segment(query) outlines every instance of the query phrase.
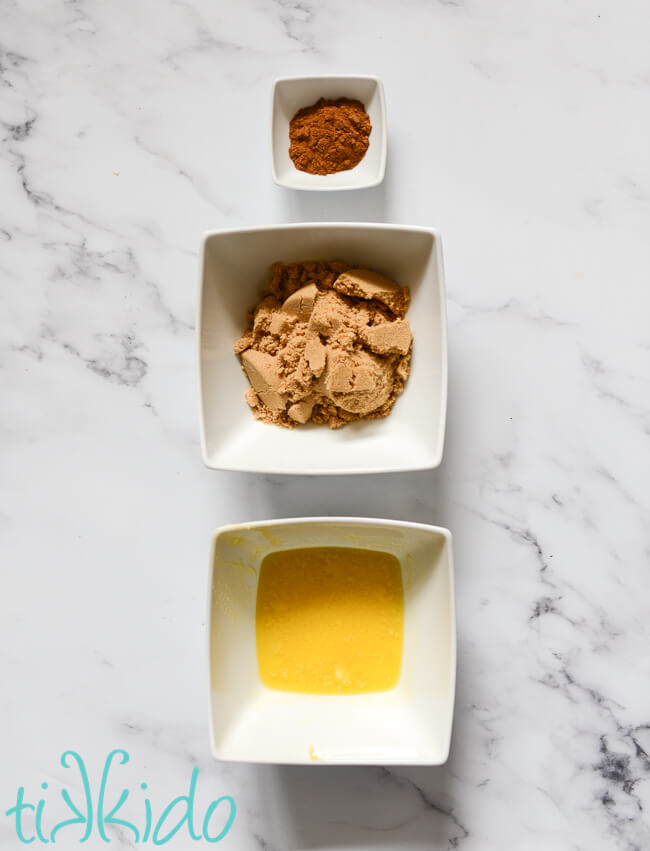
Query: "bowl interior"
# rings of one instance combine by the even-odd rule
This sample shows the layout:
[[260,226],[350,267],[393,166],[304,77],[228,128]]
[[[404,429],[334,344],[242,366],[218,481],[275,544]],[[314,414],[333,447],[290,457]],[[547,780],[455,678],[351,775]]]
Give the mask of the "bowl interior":
[[[440,764],[447,759],[453,711],[455,664],[455,635],[451,554],[448,533],[433,527],[337,519],[332,520],[278,521],[257,526],[227,528],[215,534],[210,614],[210,716],[213,753],[218,759],[281,763],[411,763]],[[255,615],[257,584],[261,561],[269,551],[309,546],[349,546],[387,551],[395,555],[401,563],[405,605],[403,661],[400,681],[392,691],[350,696],[314,696],[273,691],[262,685],[258,673],[255,637]]]
[[[357,188],[375,185],[383,179],[386,155],[385,109],[381,85],[375,78],[353,77],[317,77],[296,79],[278,80],[274,88],[272,123],[272,156],[274,179],[280,184],[294,188],[311,190]],[[330,175],[311,175],[296,169],[289,155],[289,123],[298,110],[314,103],[321,97],[332,99],[343,97],[359,100],[363,103],[372,124],[368,150],[356,168]]]
[[[200,328],[200,349],[203,455],[207,465],[216,469],[286,473],[360,473],[435,467],[440,462],[443,444],[446,398],[446,340],[444,288],[439,237],[430,231],[377,225],[296,225],[265,229],[217,233],[205,237]],[[257,300],[259,291],[265,287],[270,264],[279,260],[286,262],[310,259],[341,259],[376,269],[411,289],[412,300],[408,314],[414,337],[411,377],[388,418],[356,423],[334,431],[322,426],[308,426],[291,430],[256,422],[243,396],[249,384],[232,349],[244,329],[247,308]]]

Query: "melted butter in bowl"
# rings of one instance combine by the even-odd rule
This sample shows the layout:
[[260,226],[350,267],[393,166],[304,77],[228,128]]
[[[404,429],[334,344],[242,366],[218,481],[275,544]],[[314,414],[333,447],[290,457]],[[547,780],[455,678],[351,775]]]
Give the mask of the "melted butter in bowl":
[[447,530],[428,525],[367,518],[313,517],[228,525],[214,532],[209,617],[209,688],[211,749],[217,759],[229,762],[318,765],[331,764],[440,765],[448,758],[453,713],[455,670],[455,631],[451,537]]
[[263,684],[273,690],[324,695],[346,695],[388,691],[397,685],[401,672],[404,625],[404,593],[399,560],[393,555],[380,551],[343,547],[308,547],[271,552],[262,561],[258,585],[256,607],[256,642],[259,673]]

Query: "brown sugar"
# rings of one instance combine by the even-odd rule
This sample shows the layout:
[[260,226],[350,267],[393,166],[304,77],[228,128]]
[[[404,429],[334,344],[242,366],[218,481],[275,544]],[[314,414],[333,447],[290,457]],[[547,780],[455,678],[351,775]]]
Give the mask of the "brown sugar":
[[290,142],[289,155],[297,169],[312,174],[326,175],[354,168],[364,156],[369,146],[369,138],[372,128],[370,120],[361,101],[344,98],[329,100],[322,98],[313,105],[300,109],[291,120],[289,131]]
[[385,417],[389,414],[409,375],[412,339],[409,322],[405,317],[409,302],[409,290],[372,270],[356,268],[341,262],[306,261],[298,263],[272,265],[269,288],[249,311],[248,328],[234,346],[251,386],[244,395],[256,418],[264,422],[290,427],[311,422],[335,428],[356,420]]

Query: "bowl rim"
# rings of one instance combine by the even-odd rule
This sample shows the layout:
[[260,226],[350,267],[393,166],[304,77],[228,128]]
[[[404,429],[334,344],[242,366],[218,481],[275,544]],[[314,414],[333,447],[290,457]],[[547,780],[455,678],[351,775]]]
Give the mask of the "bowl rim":
[[[377,222],[331,222],[306,222],[271,224],[224,228],[203,232],[200,245],[198,291],[196,321],[196,354],[197,360],[199,424],[201,455],[204,466],[209,470],[272,475],[329,476],[384,474],[421,471],[435,469],[442,463],[446,434],[448,398],[448,358],[447,303],[442,242],[441,234],[436,228],[418,225],[408,225]],[[440,293],[440,323],[442,354],[441,364],[442,380],[442,391],[440,401],[440,416],[441,426],[437,444],[428,462],[388,467],[379,465],[373,467],[325,469],[302,469],[266,467],[262,469],[223,464],[216,466],[210,463],[208,459],[203,390],[202,343],[203,329],[203,302],[205,282],[205,267],[208,241],[213,237],[284,230],[330,229],[342,227],[351,230],[378,230],[428,234],[433,237],[433,248],[432,252],[437,269]]]
[[[445,732],[445,743],[440,760],[401,760],[397,762],[381,760],[380,764],[397,765],[444,765],[450,753],[455,707],[457,676],[457,631],[455,577],[453,553],[453,534],[448,528],[420,522],[357,516],[324,515],[287,518],[280,518],[224,524],[214,529],[211,535],[207,583],[205,649],[208,729],[211,755],[215,760],[224,761],[216,745],[214,736],[211,661],[212,595],[214,579],[214,565],[218,538],[226,532],[243,531],[287,525],[303,525],[309,523],[331,525],[343,523],[357,525],[409,528],[438,534],[444,538],[447,551],[449,580],[450,657],[449,708]],[[227,761],[251,764],[281,764],[322,766],[378,764],[377,761],[369,762],[327,761],[281,762],[265,759],[253,761],[229,757]]]
[[[271,100],[269,138],[269,145],[272,177],[275,184],[281,187],[301,191],[348,191],[358,189],[369,189],[377,186],[383,182],[385,176],[387,156],[387,130],[386,109],[384,89],[382,81],[378,76],[362,74],[314,74],[279,77],[274,79],[271,89]],[[274,125],[275,121],[277,88],[280,84],[304,82],[315,80],[353,80],[370,81],[375,83],[379,100],[380,125],[379,129],[380,158],[379,169],[376,176],[363,182],[352,182],[348,184],[339,186],[316,185],[312,186],[304,186],[298,185],[289,180],[282,180],[277,173],[275,164]],[[309,175],[309,177],[323,177],[320,175]]]

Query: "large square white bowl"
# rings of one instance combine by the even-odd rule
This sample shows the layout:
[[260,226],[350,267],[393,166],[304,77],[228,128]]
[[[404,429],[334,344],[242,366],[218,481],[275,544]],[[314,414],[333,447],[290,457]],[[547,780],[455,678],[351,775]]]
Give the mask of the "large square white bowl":
[[[205,464],[212,469],[273,473],[316,474],[376,473],[434,468],[440,463],[443,451],[447,390],[447,357],[445,293],[440,235],[431,229],[379,224],[296,224],[272,227],[222,231],[207,234],[203,240],[202,276],[198,315],[202,453]],[[339,259],[378,270],[411,290],[412,301],[407,315],[414,337],[411,374],[390,415],[383,419],[358,422],[333,431],[324,426],[297,427],[291,430],[256,421],[243,396],[249,384],[232,347],[245,328],[247,308],[257,300],[268,279],[268,267],[275,261],[287,262],[313,259]]]
[[[451,536],[446,529],[414,523],[353,518],[305,518],[229,526],[216,530],[213,538],[209,616],[209,688],[211,748],[215,758],[228,761],[304,764],[444,764],[449,752],[453,714],[456,661],[455,615]],[[393,554],[400,560],[404,589],[404,640],[402,669],[398,685],[388,692],[341,696],[307,695],[270,690],[261,683],[257,664],[255,622],[257,586],[261,562],[270,551],[313,546],[343,546],[382,550]]]
[[[279,185],[292,189],[324,191],[368,188],[380,184],[384,177],[386,161],[387,139],[384,91],[381,81],[371,76],[316,76],[285,78],[276,80],[273,88],[271,134],[271,154],[273,179]],[[289,156],[289,129],[290,121],[299,109],[313,104],[322,97],[328,99],[343,97],[358,100],[363,103],[372,125],[368,149],[360,162],[352,169],[328,175],[314,175],[298,170]]]

